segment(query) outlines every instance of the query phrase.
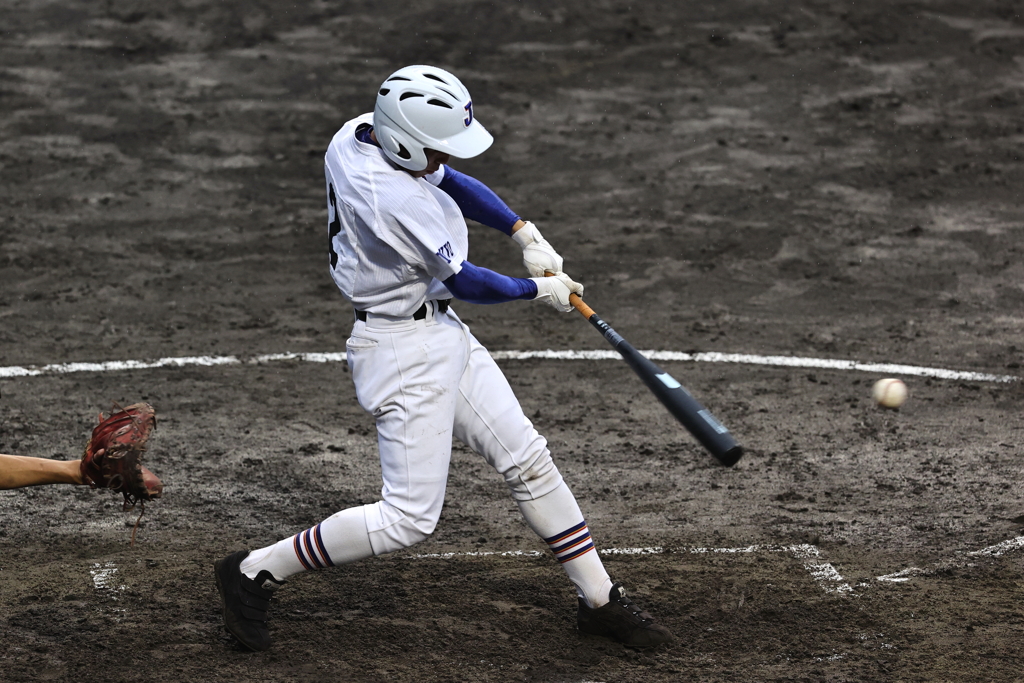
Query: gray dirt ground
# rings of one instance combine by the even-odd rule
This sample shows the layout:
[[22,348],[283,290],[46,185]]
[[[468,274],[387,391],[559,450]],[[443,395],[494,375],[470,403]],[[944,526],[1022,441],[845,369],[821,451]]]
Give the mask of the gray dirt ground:
[[[461,75],[496,143],[482,158],[452,164],[489,184],[566,255],[566,270],[587,285],[586,301],[638,348],[841,359],[1019,376],[1024,349],[1024,164],[1024,25],[1021,1],[539,2],[55,2],[6,0],[0,8],[0,368],[168,357],[342,351],[352,315],[328,277],[322,154],[337,127],[366,110],[382,77],[408,62],[439,64]],[[116,402],[150,401],[161,420],[146,462],[165,479],[166,496],[147,507],[134,548],[128,545],[135,518],[104,492],[58,486],[0,492],[0,679],[7,681],[1024,681],[1024,505],[1021,500],[1022,383],[907,377],[911,399],[897,412],[871,404],[871,372],[688,362],[664,362],[749,448],[735,469],[717,468],[620,361],[508,360],[500,362],[578,497],[602,549],[661,548],[660,553],[604,555],[609,571],[679,636],[676,645],[641,654],[575,634],[573,593],[561,571],[519,517],[498,479],[468,450],[456,445],[446,507],[436,536],[409,551],[292,580],[275,601],[271,652],[241,653],[223,631],[210,563],[234,549],[266,545],[380,493],[373,423],[358,407],[344,363],[288,362],[0,377],[0,453],[76,458],[99,412]],[[520,303],[456,309],[491,350],[608,349],[580,316]],[[518,249],[501,235],[473,223],[472,261],[519,275]]]

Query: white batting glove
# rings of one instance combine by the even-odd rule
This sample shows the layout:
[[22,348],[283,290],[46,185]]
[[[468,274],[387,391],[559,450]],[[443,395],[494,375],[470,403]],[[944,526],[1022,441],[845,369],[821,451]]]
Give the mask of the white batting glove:
[[543,237],[540,232],[532,222],[526,222],[524,226],[512,234],[512,238],[518,243],[523,250],[523,262],[532,277],[544,277],[546,272],[558,273],[562,272],[563,259]]
[[570,312],[573,307],[569,301],[570,292],[582,296],[585,286],[574,281],[564,273],[558,273],[549,277],[530,278],[537,284],[538,293],[534,300],[546,302],[560,312]]

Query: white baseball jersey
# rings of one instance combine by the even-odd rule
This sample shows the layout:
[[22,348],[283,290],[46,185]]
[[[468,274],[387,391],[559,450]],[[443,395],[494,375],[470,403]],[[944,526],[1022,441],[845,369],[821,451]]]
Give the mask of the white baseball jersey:
[[445,299],[452,297],[441,281],[460,271],[468,251],[468,230],[463,215],[453,199],[435,186],[443,177],[443,168],[429,177],[417,179],[389,162],[380,148],[357,140],[354,133],[359,125],[372,123],[372,112],[348,121],[334,136],[325,157],[330,239],[331,275],[342,293],[357,309],[383,315],[410,316],[428,299]]

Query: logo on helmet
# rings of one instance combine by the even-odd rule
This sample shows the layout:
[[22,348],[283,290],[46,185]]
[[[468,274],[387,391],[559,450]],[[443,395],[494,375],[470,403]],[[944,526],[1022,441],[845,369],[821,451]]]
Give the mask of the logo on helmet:
[[464,120],[464,126],[469,127],[472,123],[474,118],[472,101],[469,101],[464,107],[465,111],[467,112],[467,116]]

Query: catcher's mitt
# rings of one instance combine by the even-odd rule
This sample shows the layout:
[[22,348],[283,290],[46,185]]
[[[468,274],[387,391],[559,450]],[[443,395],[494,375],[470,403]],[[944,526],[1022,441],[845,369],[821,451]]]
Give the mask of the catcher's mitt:
[[154,408],[146,403],[137,403],[122,409],[115,405],[119,409],[106,418],[100,413],[100,422],[94,429],[81,461],[81,473],[84,481],[94,488],[107,488],[124,496],[123,510],[129,511],[140,501],[147,501],[160,497],[163,486],[159,478],[140,463],[149,437],[157,425]]

